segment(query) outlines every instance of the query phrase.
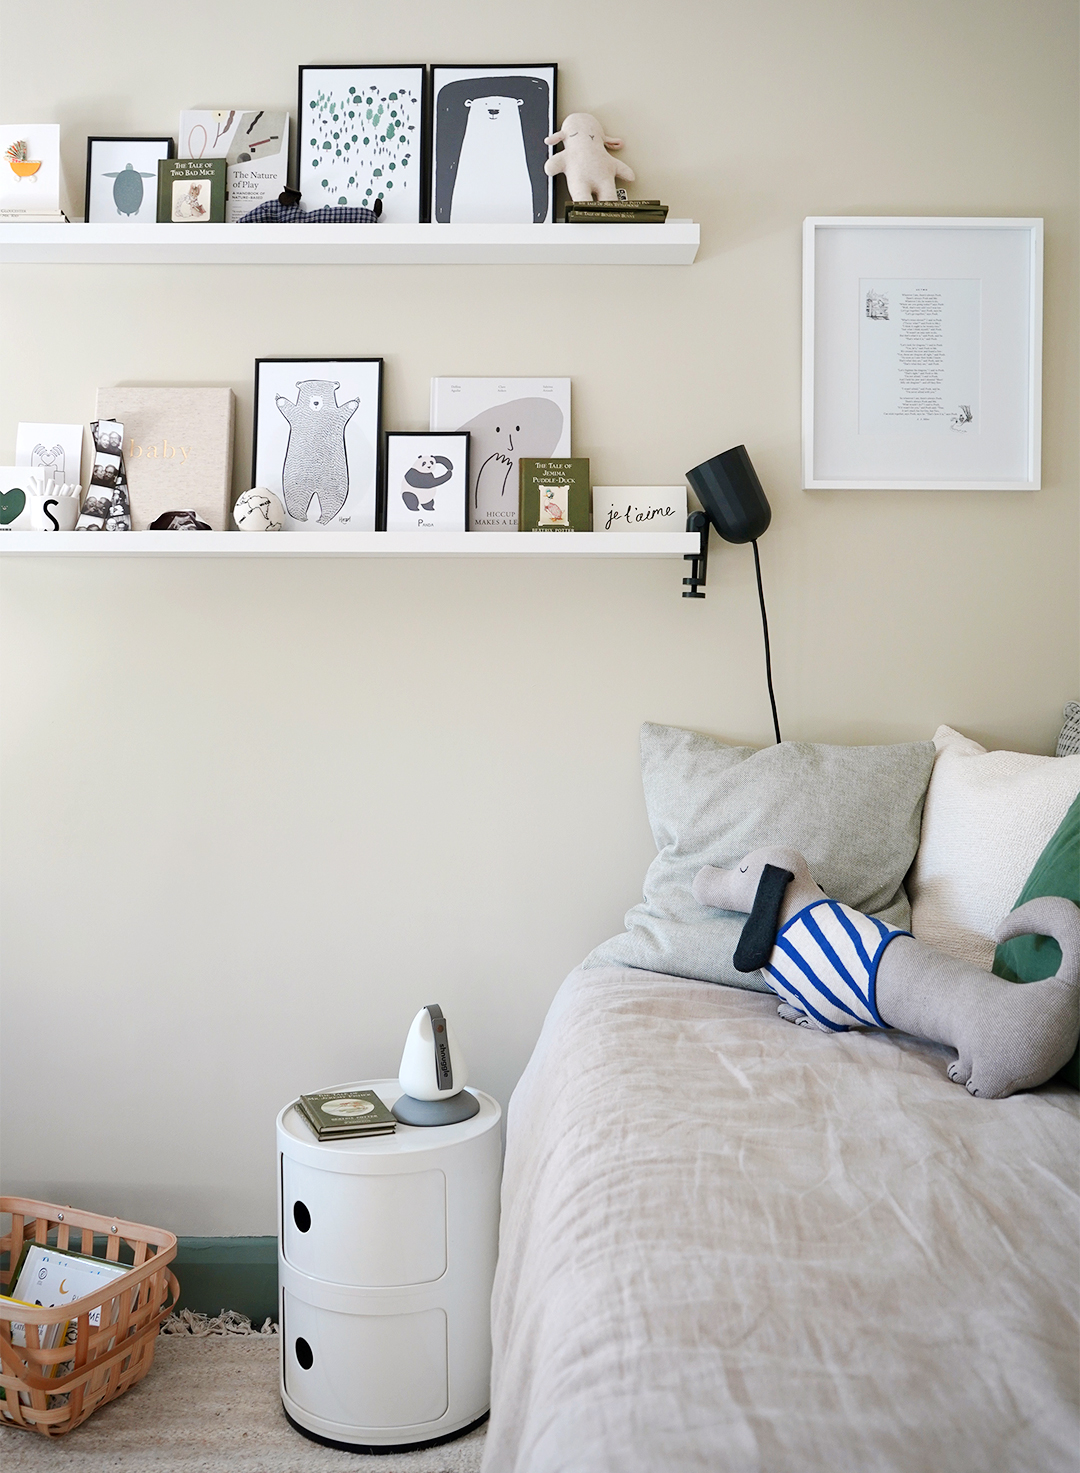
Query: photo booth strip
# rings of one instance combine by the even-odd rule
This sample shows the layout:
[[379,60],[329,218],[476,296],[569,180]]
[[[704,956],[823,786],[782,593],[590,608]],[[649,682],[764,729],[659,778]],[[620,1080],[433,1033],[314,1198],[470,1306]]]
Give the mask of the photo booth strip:
[[123,451],[124,425],[115,419],[91,422],[91,433],[95,449],[91,478],[76,530],[115,531],[131,531],[130,502]]

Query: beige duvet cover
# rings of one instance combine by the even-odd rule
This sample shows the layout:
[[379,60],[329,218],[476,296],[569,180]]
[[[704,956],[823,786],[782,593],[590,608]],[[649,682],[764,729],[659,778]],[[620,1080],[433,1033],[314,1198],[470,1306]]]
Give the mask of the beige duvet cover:
[[945,1077],[949,1051],[884,1032],[822,1035],[783,1023],[770,997],[640,971],[600,969],[573,973],[554,1002],[540,1040],[509,1107],[500,1256],[493,1305],[493,1402],[484,1473],[665,1473],[681,1469],[728,1473],[1075,1473],[1080,1465],[1078,1299],[1078,1093],[1056,1085],[1001,1101],[974,1100]]

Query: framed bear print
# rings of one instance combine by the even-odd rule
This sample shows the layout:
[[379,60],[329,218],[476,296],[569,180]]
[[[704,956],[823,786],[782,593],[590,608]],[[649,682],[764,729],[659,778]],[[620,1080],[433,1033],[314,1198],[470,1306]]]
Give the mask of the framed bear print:
[[286,531],[339,527],[368,532],[377,529],[378,451],[381,435],[382,359],[259,359],[255,367],[252,485],[272,490],[283,502]]
[[550,223],[553,218],[553,182],[543,169],[552,151],[544,140],[555,132],[557,65],[553,63],[498,66],[433,66],[432,71],[433,154],[431,219],[438,223]]
[[427,111],[426,66],[422,64],[389,65],[300,66],[297,133],[298,183],[307,211],[326,206],[359,206],[373,209],[376,200],[382,200],[382,222],[393,224],[416,224],[427,220]]
[[466,527],[470,433],[391,432],[386,435],[384,523],[387,532],[465,531]]

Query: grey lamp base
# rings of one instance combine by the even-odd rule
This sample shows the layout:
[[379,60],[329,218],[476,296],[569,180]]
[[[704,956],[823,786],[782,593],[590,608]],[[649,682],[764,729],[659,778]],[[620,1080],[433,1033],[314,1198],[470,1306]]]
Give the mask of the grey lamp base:
[[401,1095],[392,1108],[392,1113],[399,1122],[414,1126],[427,1127],[442,1126],[462,1122],[476,1115],[480,1109],[480,1101],[466,1090],[462,1090],[458,1094],[434,1101],[423,1101],[407,1095]]

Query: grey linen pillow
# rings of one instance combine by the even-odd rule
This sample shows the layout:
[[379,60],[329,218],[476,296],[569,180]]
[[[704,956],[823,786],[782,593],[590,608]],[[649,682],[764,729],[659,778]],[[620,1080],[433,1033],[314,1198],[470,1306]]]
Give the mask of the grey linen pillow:
[[768,844],[792,846],[804,855],[815,879],[831,897],[903,928],[910,922],[910,906],[902,883],[918,847],[924,799],[935,757],[934,742],[873,746],[841,746],[788,742],[762,749],[728,746],[706,735],[646,722],[641,731],[642,772],[647,812],[658,852],[646,875],[643,901],[625,915],[626,932],[603,943],[584,960],[585,967],[622,965],[762,991],[768,991],[760,975],[735,972],[731,959],[746,916],[698,905],[691,892],[692,879],[703,864],[731,867],[753,848]]

